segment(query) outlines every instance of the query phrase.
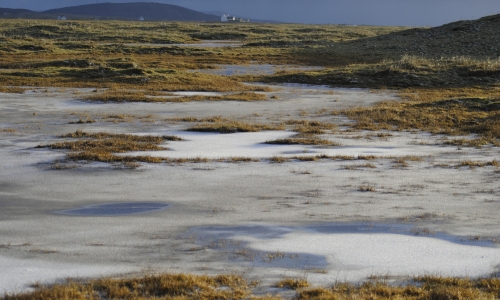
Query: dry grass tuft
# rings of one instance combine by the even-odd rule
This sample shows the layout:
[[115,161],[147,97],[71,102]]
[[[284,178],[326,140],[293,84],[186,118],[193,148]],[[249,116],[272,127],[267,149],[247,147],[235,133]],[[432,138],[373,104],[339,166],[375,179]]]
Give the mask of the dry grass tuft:
[[465,161],[461,161],[460,164],[457,165],[456,168],[465,167],[473,168],[478,167],[484,167],[489,166],[500,167],[500,162],[496,160],[488,161],[475,161],[467,160]]
[[187,129],[187,131],[206,132],[232,133],[241,132],[256,132],[270,130],[284,130],[286,125],[280,124],[274,125],[270,125],[254,123],[249,123],[233,120],[222,119],[220,120],[215,120],[212,122],[206,122],[202,124],[196,125]]
[[[252,92],[244,92],[218,96],[204,96],[200,95],[177,97],[157,97],[158,93],[153,91],[148,93],[144,92],[132,91],[108,90],[100,94],[88,96],[84,98],[85,100],[103,102],[148,102],[157,103],[180,102],[203,101],[260,101],[269,100],[265,94],[260,94]],[[164,94],[165,96],[169,96],[168,94]]]
[[311,285],[305,279],[287,278],[280,281],[276,284],[276,287],[289,289],[296,290],[309,287]]
[[26,90],[26,89],[18,87],[6,87],[0,86],[0,93],[12,93],[23,94]]
[[274,157],[269,158],[270,162],[277,163],[282,163],[289,162],[290,160],[290,158],[286,157],[278,156],[274,156]]
[[376,191],[375,187],[368,185],[363,185],[358,188],[358,191],[365,192],[374,192]]
[[290,145],[306,145],[327,146],[340,146],[340,144],[335,142],[318,138],[311,137],[309,138],[286,138],[268,141],[265,142],[265,144]]
[[297,120],[289,120],[285,121],[286,125],[294,125],[293,131],[303,134],[323,134],[329,132],[331,133],[337,129],[336,125],[331,123],[315,121]]

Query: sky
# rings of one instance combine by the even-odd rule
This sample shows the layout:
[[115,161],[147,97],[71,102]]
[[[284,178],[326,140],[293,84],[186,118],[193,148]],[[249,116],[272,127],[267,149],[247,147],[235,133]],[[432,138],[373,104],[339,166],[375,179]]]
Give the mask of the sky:
[[500,13],[500,0],[0,0],[0,7],[9,8],[22,8],[40,11],[55,8],[79,5],[108,2],[120,3],[129,2],[156,2],[177,5],[203,12],[210,11],[221,11],[240,17],[296,23],[331,24],[399,25],[406,26],[436,26],[455,21],[479,18],[483,16]]

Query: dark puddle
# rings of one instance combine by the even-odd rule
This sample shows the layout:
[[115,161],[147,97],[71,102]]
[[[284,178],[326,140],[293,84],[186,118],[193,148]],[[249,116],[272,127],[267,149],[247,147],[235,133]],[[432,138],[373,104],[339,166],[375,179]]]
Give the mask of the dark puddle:
[[57,214],[75,216],[120,216],[140,214],[149,213],[165,209],[169,206],[169,204],[154,202],[129,202],[125,203],[114,203],[93,205],[89,205],[74,209],[59,211],[54,212]]

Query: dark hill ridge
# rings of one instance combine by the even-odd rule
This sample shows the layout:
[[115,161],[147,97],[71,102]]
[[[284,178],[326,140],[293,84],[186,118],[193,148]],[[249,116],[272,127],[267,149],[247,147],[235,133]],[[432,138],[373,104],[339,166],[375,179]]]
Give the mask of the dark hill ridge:
[[386,58],[390,55],[396,58],[406,54],[431,58],[468,56],[482,58],[489,57],[493,59],[500,57],[500,13],[475,20],[460,21],[446,24],[441,26],[429,28],[415,28],[383,35],[342,43],[336,46],[344,51],[349,48],[351,53],[357,53],[361,55],[368,53],[372,56],[378,56],[381,58]]
[[106,3],[85,5],[53,9],[41,12],[43,14],[71,15],[78,16],[96,17],[108,19],[124,19],[137,20],[142,16],[145,20],[198,21],[212,21],[221,20],[218,16],[206,14],[178,6],[174,5],[146,2],[139,3]]
[[38,13],[34,11],[23,9],[16,9],[4,8],[0,8],[0,17],[20,17],[37,15]]

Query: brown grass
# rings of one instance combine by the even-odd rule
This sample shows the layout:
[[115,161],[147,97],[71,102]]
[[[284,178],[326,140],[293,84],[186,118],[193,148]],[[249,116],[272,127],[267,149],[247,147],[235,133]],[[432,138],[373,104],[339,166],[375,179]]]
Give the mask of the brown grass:
[[[166,274],[162,275],[123,279],[105,279],[85,281],[69,281],[64,284],[58,284],[50,286],[34,285],[34,291],[20,294],[3,295],[0,299],[5,300],[27,300],[66,299],[82,300],[91,299],[127,300],[146,299],[197,299],[204,300],[227,299],[283,299],[278,295],[254,295],[252,289],[254,285],[240,276],[230,275],[219,275],[215,276],[182,274],[177,275]],[[309,287],[308,282],[303,279],[286,278],[280,281],[276,286],[297,290],[294,299],[301,300],[349,300],[358,299],[362,300],[391,299],[411,300],[430,299],[497,299],[500,294],[500,278],[485,278],[473,279],[424,276],[414,278],[402,285],[391,285],[385,282],[373,280],[357,285],[345,283],[336,283],[330,287]]]
[[349,109],[341,112],[356,121],[355,128],[369,130],[378,130],[382,129],[393,130],[421,130],[437,134],[461,135],[476,134],[480,136],[479,140],[474,140],[469,142],[461,141],[451,141],[450,144],[475,145],[489,144],[500,145],[500,89],[460,88],[458,89],[411,89],[401,90],[400,95],[404,101],[390,101],[379,103],[373,107]]
[[410,284],[398,286],[392,286],[386,283],[380,282],[369,282],[359,285],[354,285],[342,283],[336,284],[330,288],[319,287],[315,288],[300,290],[296,298],[301,300],[338,299],[403,299],[407,300],[428,299],[496,299],[500,294],[500,279],[496,278],[471,280],[472,279],[450,278],[424,276],[415,278]]
[[26,89],[18,87],[8,87],[0,86],[0,93],[14,93],[23,94],[26,90]]
[[455,166],[456,168],[463,167],[468,167],[472,168],[479,167],[484,167],[489,166],[500,167],[500,162],[496,160],[488,161],[485,162],[481,161],[475,161],[467,160],[465,161],[461,161],[460,164],[459,164]]
[[241,132],[256,132],[270,130],[282,130],[286,129],[284,124],[271,125],[254,123],[248,123],[234,120],[220,119],[221,120],[216,120],[196,125],[187,129],[187,131],[206,132],[232,133]]
[[0,132],[10,133],[14,133],[18,131],[17,130],[12,128],[2,128],[1,127]]
[[358,188],[358,191],[365,192],[375,192],[376,190],[373,186],[367,185],[363,185]]
[[229,275],[209,276],[201,276],[180,274],[174,275],[146,276],[141,278],[123,279],[105,279],[92,281],[85,283],[75,282],[71,282],[61,285],[56,285],[49,287],[38,287],[34,292],[10,296],[4,296],[2,300],[18,300],[29,299],[33,300],[52,299],[72,299],[76,300],[93,299],[135,299],[230,299],[243,299],[250,295],[249,285],[245,280],[238,276]]
[[340,144],[338,143],[323,139],[310,137],[311,138],[286,138],[268,141],[265,142],[265,144],[291,145],[306,145],[327,146],[340,146]]
[[283,288],[285,288],[295,290],[306,288],[310,286],[310,284],[304,279],[291,278],[287,278],[280,281],[276,284],[276,287]]
[[323,134],[329,132],[331,133],[337,129],[336,125],[331,123],[315,121],[301,120],[290,120],[286,121],[286,125],[293,125],[294,127],[292,130],[302,134]]
[[39,148],[62,149],[71,150],[67,158],[78,161],[82,160],[106,162],[120,162],[125,164],[139,161],[142,162],[164,162],[166,159],[147,156],[139,156],[135,157],[129,156],[118,156],[113,153],[123,153],[133,151],[161,151],[169,149],[158,145],[167,141],[179,141],[183,139],[175,136],[142,136],[126,134],[114,134],[103,132],[93,133],[89,133],[78,130],[76,132],[63,135],[61,138],[72,138],[78,140],[59,142],[47,145],[40,145]]
[[[145,92],[138,92],[126,91],[128,92],[113,90],[108,90],[101,94],[88,96],[83,99],[91,101],[108,102],[148,102],[157,103],[180,102],[203,101],[261,101],[268,100],[266,95],[249,92],[244,92],[233,94],[217,96],[204,96],[198,95],[194,96],[174,97],[161,97],[149,95]],[[150,92],[148,94],[156,94]]]

